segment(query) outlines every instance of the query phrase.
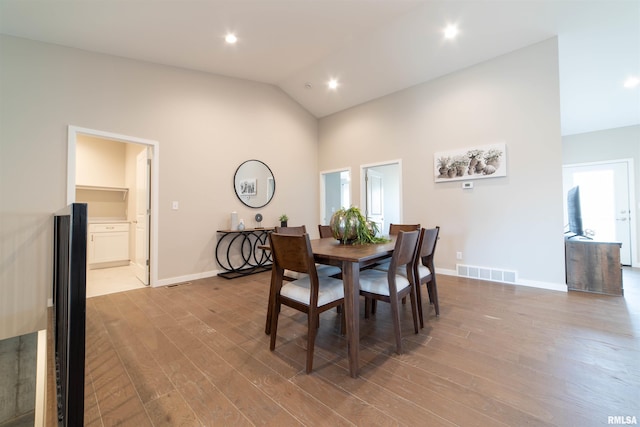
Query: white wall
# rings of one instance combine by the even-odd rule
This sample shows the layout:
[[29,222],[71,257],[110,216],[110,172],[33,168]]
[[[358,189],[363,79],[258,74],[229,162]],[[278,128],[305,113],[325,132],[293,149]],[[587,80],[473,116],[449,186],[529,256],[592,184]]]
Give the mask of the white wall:
[[[320,120],[319,131],[319,168],[326,169],[351,166],[353,171],[360,171],[359,165],[400,158],[403,163],[403,222],[418,222],[425,226],[441,225],[441,238],[437,247],[436,266],[445,270],[455,270],[457,251],[463,252],[464,264],[518,271],[519,283],[565,290],[564,268],[562,192],[562,155],[561,150],[557,42],[555,38],[424,84],[381,98]],[[460,182],[434,183],[434,152],[484,145],[501,141],[507,143],[508,177],[474,180],[474,190],[462,190]],[[353,176],[354,194],[360,194],[360,177]]]
[[[633,159],[634,167],[635,200],[637,204],[632,215],[636,221],[636,243],[640,238],[640,197],[640,125],[638,125],[572,135],[563,137],[563,164],[590,163],[610,160]],[[640,254],[636,254],[634,265],[640,264]]]
[[[159,244],[158,277],[165,282],[195,275],[212,274],[218,270],[215,259],[216,230],[229,228],[229,212],[235,211],[252,227],[256,211],[240,203],[233,191],[234,171],[243,161],[254,158],[264,161],[273,171],[276,181],[275,199],[262,210],[264,226],[276,225],[279,214],[286,212],[294,223],[316,224],[318,215],[317,120],[274,86],[136,61],[0,35],[0,254],[0,339],[41,329],[46,326],[46,304],[51,295],[52,213],[65,207],[67,174],[67,126],[71,125],[158,141],[160,154],[159,176]],[[180,202],[180,210],[170,210],[173,199]]]
[[111,187],[125,187],[125,171],[126,145],[116,141],[111,141],[85,135],[80,135],[77,140],[76,151],[76,185]]

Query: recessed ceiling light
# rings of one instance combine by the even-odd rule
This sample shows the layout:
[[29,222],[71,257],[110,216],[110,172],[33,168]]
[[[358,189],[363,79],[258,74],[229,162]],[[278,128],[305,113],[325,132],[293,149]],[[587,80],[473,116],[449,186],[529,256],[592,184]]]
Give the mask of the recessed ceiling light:
[[226,43],[230,44],[234,44],[237,42],[237,38],[234,33],[230,33],[226,35],[225,38]]
[[328,84],[329,89],[334,90],[336,90],[338,86],[338,81],[335,79],[330,79],[327,84]]
[[459,31],[457,25],[453,24],[449,24],[443,31],[445,39],[453,39],[457,36]]
[[624,83],[624,87],[627,88],[633,88],[638,87],[638,86],[640,83],[640,78],[633,76],[629,76]]

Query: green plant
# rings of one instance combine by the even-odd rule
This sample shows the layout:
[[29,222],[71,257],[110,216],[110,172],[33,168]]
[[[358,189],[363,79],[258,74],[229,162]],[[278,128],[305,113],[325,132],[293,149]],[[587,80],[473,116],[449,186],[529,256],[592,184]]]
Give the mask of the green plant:
[[282,214],[279,218],[280,223],[281,222],[285,222],[288,221],[288,216],[286,214]]
[[344,243],[358,244],[375,243],[380,243],[389,241],[388,239],[375,236],[379,231],[377,226],[373,221],[368,221],[357,207],[351,207],[347,209],[343,208],[336,211],[333,215],[331,219],[330,225],[334,236]]

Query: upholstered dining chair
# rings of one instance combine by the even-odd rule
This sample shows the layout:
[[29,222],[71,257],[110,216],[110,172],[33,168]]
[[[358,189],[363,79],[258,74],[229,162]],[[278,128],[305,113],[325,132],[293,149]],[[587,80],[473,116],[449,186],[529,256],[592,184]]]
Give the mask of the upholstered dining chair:
[[[420,230],[421,226],[420,224],[396,224],[390,223],[389,228],[389,236],[398,235],[399,231],[411,231]],[[390,261],[386,260],[378,264],[379,269],[388,270]],[[375,300],[371,302],[371,314],[375,313],[376,307],[376,302]],[[406,297],[402,299],[403,304],[407,303],[406,302]]]
[[436,317],[440,315],[434,260],[435,250],[439,236],[440,226],[434,228],[426,229],[422,228],[422,236],[414,268],[414,277],[416,277],[416,291],[420,324],[421,328],[424,327],[421,293],[421,285],[425,284],[427,289],[430,303],[434,305]]
[[[344,290],[342,280],[329,277],[318,276],[308,234],[294,235],[271,233],[269,237],[273,260],[273,266],[270,299],[271,324],[270,329],[270,350],[274,351],[277,334],[277,328],[281,305],[285,305],[307,314],[307,349],[306,372],[312,372],[314,348],[320,313],[330,309],[344,304]],[[292,281],[284,281],[284,269],[304,274],[303,278]]]
[[[291,226],[285,227],[275,226],[275,233],[281,234],[296,235],[301,235],[306,233],[306,228],[305,224],[300,226]],[[316,264],[316,269],[319,276],[331,276],[336,275],[341,273],[341,269],[339,267],[335,266]],[[293,279],[293,280],[302,278],[305,275],[303,274],[292,271],[285,271],[285,279]]]
[[[401,298],[410,296],[415,333],[418,333],[418,326],[416,297],[413,277],[416,252],[420,231],[400,231],[397,236],[394,251],[387,271],[372,269],[361,271],[359,279],[360,285],[360,294],[365,297],[365,317],[369,317],[369,311],[366,303],[371,300],[382,301],[390,303],[395,336],[397,353],[401,355],[402,349],[400,319],[398,304]],[[405,275],[398,274],[398,269],[405,270]]]
[[333,237],[333,233],[330,225],[321,225],[319,224],[318,226],[320,238],[331,238]]
[[[418,315],[421,329],[424,327],[424,319],[422,305],[421,285],[425,284],[427,289],[430,303],[434,305],[436,317],[440,315],[434,263],[434,257],[436,245],[438,238],[440,227],[436,226],[437,227],[429,229],[421,228],[418,247],[414,261],[413,269],[415,281],[415,285],[418,308]],[[388,271],[389,264],[382,264],[373,268],[383,271]],[[406,270],[399,268],[397,273],[406,277]]]

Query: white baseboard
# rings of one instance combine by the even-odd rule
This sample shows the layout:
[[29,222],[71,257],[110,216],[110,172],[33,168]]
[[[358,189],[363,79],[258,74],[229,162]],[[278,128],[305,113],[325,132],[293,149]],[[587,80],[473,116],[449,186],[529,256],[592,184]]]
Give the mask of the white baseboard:
[[220,270],[213,270],[210,271],[193,274],[175,277],[163,279],[160,279],[156,282],[151,284],[151,287],[158,287],[171,285],[210,277],[217,276]]

